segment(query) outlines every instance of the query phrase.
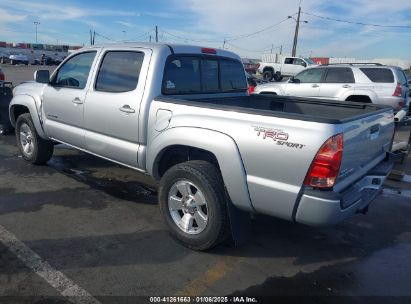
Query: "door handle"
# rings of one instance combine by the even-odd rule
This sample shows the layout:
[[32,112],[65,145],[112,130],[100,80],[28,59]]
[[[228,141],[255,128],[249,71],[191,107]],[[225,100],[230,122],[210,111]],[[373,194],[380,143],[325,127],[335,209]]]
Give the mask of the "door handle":
[[352,86],[348,85],[344,85],[341,87],[346,88],[350,88]]
[[121,111],[127,113],[135,113],[135,110],[128,105],[122,105],[124,106],[118,109]]
[[312,84],[313,89],[314,88],[318,88],[320,86],[317,84]]
[[78,97],[75,98],[71,101],[75,104],[83,104],[83,101]]

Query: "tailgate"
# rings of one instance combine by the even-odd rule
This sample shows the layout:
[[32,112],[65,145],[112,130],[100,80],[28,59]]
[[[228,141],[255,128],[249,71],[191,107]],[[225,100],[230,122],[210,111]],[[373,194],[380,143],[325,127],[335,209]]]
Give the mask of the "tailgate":
[[343,126],[344,134],[344,143],[343,156],[341,165],[340,174],[337,180],[335,188],[342,189],[355,181],[364,175],[372,168],[385,158],[386,154],[390,149],[394,130],[394,122],[392,110],[387,110],[387,112],[374,114],[364,118],[345,123]]

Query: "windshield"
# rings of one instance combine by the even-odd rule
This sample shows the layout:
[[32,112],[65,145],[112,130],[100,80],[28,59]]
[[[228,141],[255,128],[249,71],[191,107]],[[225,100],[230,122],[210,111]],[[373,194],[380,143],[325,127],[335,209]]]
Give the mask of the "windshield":
[[310,65],[315,65],[315,63],[309,58],[304,58],[305,61]]

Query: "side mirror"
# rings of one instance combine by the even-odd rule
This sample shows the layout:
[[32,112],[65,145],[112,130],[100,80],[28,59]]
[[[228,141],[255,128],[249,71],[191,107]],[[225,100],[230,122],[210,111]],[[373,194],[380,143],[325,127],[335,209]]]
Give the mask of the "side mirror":
[[302,62],[302,64],[301,65],[305,67],[307,67],[307,63],[306,62]]
[[291,76],[289,79],[289,82],[292,83],[300,83],[300,81],[297,77],[296,79],[295,76]]
[[50,72],[47,70],[37,70],[36,72],[35,70],[34,77],[35,81],[39,83],[43,83],[48,84],[50,81]]

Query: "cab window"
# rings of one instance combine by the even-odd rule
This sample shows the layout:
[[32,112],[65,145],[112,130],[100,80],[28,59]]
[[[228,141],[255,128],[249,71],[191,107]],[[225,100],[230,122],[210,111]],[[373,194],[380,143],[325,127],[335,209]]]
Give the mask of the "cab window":
[[168,95],[194,94],[215,93],[247,91],[247,84],[243,66],[240,61],[229,58],[213,57],[209,56],[177,55],[173,55],[168,58],[165,68],[162,89],[163,94]]
[[108,51],[104,56],[98,74],[95,86],[95,91],[109,92],[116,93],[132,91],[137,87],[140,72],[144,58],[144,54],[140,52],[126,51]]
[[88,78],[90,70],[94,60],[96,53],[95,51],[91,52],[87,52],[78,54],[71,58],[66,62],[62,66],[58,71],[54,79],[53,84],[54,86],[70,88],[79,89],[84,89],[87,83]]
[[353,73],[351,68],[340,68],[336,67],[338,68],[327,68],[327,74],[325,78],[325,83],[355,83],[355,81]]
[[320,83],[324,73],[324,69],[307,69],[298,74],[294,77],[294,82],[301,83]]

